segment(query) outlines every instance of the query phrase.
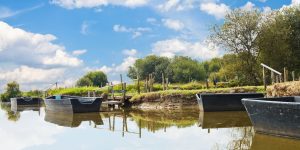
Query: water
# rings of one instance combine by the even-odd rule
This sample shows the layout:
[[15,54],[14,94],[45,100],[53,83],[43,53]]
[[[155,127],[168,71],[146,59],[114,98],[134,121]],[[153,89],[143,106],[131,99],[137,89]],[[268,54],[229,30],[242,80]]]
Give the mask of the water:
[[19,113],[11,111],[9,106],[3,105],[0,111],[0,139],[1,149],[10,150],[18,150],[22,149],[29,150],[48,150],[69,149],[74,150],[89,149],[117,149],[115,150],[137,149],[141,150],[146,149],[171,149],[178,150],[206,149],[210,150],[229,149],[300,149],[300,140],[281,138],[263,135],[255,133],[245,112],[229,112],[207,113],[201,113],[196,109],[172,111],[150,111],[146,112],[135,110],[129,110],[123,111],[82,114],[75,115],[61,114],[50,112],[45,112],[45,108],[33,107],[24,109],[26,108],[18,108]]

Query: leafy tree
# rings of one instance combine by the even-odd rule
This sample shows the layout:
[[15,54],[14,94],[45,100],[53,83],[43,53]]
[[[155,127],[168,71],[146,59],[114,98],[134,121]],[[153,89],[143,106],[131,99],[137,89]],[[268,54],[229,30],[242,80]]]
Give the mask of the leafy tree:
[[22,94],[19,88],[19,84],[17,82],[13,81],[14,82],[7,83],[7,84],[6,88],[5,93],[4,92],[1,96],[1,101],[10,101],[10,98],[17,97],[23,96],[22,95]]
[[133,66],[129,67],[129,70],[127,76],[132,79],[136,79],[138,74],[140,76],[138,77],[142,80],[146,79],[149,75],[149,74],[153,73],[155,82],[162,82],[162,73],[164,73],[167,78],[169,76],[167,71],[170,63],[170,61],[169,59],[165,57],[161,57],[153,55],[152,55],[145,57],[146,58],[136,60],[136,61]]
[[191,58],[182,56],[176,56],[172,61],[169,68],[172,76],[171,79],[172,82],[186,83],[191,81],[193,80],[200,81],[205,79],[205,71],[203,66],[199,64],[196,60],[192,60]]
[[260,25],[262,16],[259,10],[254,10],[248,11],[240,9],[236,9],[228,14],[225,18],[224,24],[218,26],[214,26],[212,34],[211,39],[218,44],[224,47],[229,51],[235,53],[243,61],[239,64],[243,66],[242,67],[244,73],[245,79],[249,84],[256,85],[260,83],[258,69],[258,61],[257,61],[259,54],[258,42],[258,38],[256,38],[260,36]]
[[260,57],[260,61],[272,67],[277,70],[282,71],[283,68],[286,67],[290,70],[293,70],[299,73],[300,71],[300,59],[299,61],[300,55],[300,10],[295,7],[288,7],[283,9],[275,11],[269,15],[267,17],[266,21],[262,24],[261,33],[259,39]]
[[101,71],[93,71],[95,72],[90,72],[85,75],[77,81],[76,85],[79,86],[101,86],[105,85],[108,81],[107,82],[107,78],[106,74]]

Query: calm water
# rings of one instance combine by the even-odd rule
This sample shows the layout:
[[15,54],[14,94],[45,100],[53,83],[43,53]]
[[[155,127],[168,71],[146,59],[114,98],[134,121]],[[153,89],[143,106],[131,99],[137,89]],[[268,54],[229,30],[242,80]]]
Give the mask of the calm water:
[[250,121],[245,112],[229,112],[207,113],[200,113],[197,109],[193,110],[169,111],[151,111],[145,112],[134,110],[101,113],[79,114],[75,115],[59,114],[51,112],[45,112],[45,108],[19,108],[18,112],[11,111],[9,106],[3,105],[0,111],[0,139],[1,149],[14,150],[26,149],[35,150],[54,150],[63,149],[67,150],[96,149],[115,149],[119,150],[134,149],[176,149],[182,149],[186,150],[197,149],[213,149],[213,150],[226,149],[300,149],[300,140],[296,140],[269,136],[259,134],[255,134]]

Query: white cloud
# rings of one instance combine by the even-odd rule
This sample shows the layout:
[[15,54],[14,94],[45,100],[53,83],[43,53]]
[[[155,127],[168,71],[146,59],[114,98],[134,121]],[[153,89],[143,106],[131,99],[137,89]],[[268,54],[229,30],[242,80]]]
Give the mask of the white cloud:
[[112,5],[128,7],[133,8],[143,6],[147,4],[149,0],[51,0],[51,3],[68,9],[83,8],[98,8],[102,6]]
[[185,26],[184,27],[184,22],[183,24],[180,20],[170,19],[162,19],[162,21],[165,27],[166,26],[168,28],[172,29],[176,31],[182,30]]
[[122,63],[118,65],[114,65],[110,67],[105,65],[100,68],[99,70],[100,70],[108,74],[113,74],[111,75],[115,74],[126,73],[128,71],[129,67],[133,65],[135,62],[137,58],[133,56],[129,56],[125,58],[124,58]]
[[82,61],[75,57],[70,56],[66,51],[64,47],[53,43],[56,37],[50,34],[42,35],[44,34],[30,33],[18,28],[15,28],[5,23],[0,21],[0,62],[7,62],[16,64],[29,65],[41,65],[50,67],[53,66],[73,66],[73,67],[81,65]]
[[21,84],[36,83],[48,83],[49,81],[56,82],[56,78],[57,79],[63,74],[64,74],[65,69],[60,68],[50,69],[46,69],[34,68],[26,66],[20,66],[20,67],[10,71],[0,72],[0,80],[12,81],[16,81]]
[[88,29],[89,25],[87,22],[83,22],[81,26],[81,28],[80,33],[84,35],[86,35],[88,33]]
[[263,13],[267,14],[271,12],[272,10],[272,8],[270,7],[263,7]]
[[260,2],[264,3],[268,0],[259,0]]
[[59,81],[68,80],[68,78],[73,77],[78,75],[80,71],[79,67],[82,67],[83,61],[76,57],[77,56],[86,52],[86,50],[76,50],[70,55],[63,46],[53,43],[56,38],[54,35],[48,34],[41,34],[28,32],[19,28],[15,28],[11,26],[4,22],[0,21],[0,87],[0,91],[2,91],[6,83],[12,81],[16,81],[21,84],[21,89],[24,90],[32,89],[33,86],[39,89],[43,89],[49,86],[49,84]]
[[132,38],[134,39],[140,36],[144,33],[146,32],[150,32],[151,30],[151,28],[145,27],[131,28],[125,27],[127,26],[119,25],[118,24],[113,26],[113,31],[117,32],[121,32],[130,33],[132,34]]
[[43,6],[44,5],[39,5],[29,8],[19,10],[15,11],[12,10],[6,7],[0,7],[0,19],[8,18],[14,16],[24,13],[26,13],[26,12],[34,10],[39,8]]
[[128,70],[130,66],[132,66],[135,62],[137,58],[136,55],[138,51],[135,49],[125,49],[124,51],[123,49],[123,53],[126,57],[123,60],[119,65],[112,64],[112,66],[109,66],[111,67],[105,65],[100,68],[99,70],[100,70],[108,74],[112,75],[112,76],[116,74],[127,73]]
[[72,52],[73,55],[78,56],[86,53],[88,51],[85,49],[81,49],[83,50],[76,50]]
[[216,19],[221,19],[225,17],[225,15],[231,11],[230,7],[225,4],[221,3],[222,4],[218,4],[211,2],[207,3],[202,3],[200,6],[200,10],[206,12],[207,14],[215,16]]
[[292,5],[296,5],[300,4],[300,0],[292,0]]
[[178,39],[167,39],[169,40],[159,41],[157,42],[152,45],[152,52],[155,54],[162,56],[170,57],[174,57],[175,55],[179,55],[188,56],[196,59],[200,59],[204,60],[220,56],[220,52],[218,48],[213,44],[211,43],[207,44],[204,42],[193,42],[195,43],[185,41]]
[[240,8],[247,11],[250,11],[254,9],[255,8],[255,4],[251,3],[253,2],[248,1],[245,5]]
[[125,49],[124,51],[123,49],[123,54],[129,56],[133,56],[137,54],[137,50],[135,49]]
[[194,7],[196,0],[167,0],[163,3],[158,5],[157,8],[158,10],[162,12],[175,11],[181,11],[188,10],[194,8]]

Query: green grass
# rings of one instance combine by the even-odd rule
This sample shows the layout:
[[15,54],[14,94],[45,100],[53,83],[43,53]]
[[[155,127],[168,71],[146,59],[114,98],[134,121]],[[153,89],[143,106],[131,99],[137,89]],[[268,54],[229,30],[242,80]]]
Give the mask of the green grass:
[[245,87],[226,88],[216,88],[208,89],[190,90],[171,90],[161,91],[146,93],[136,94],[131,98],[130,102],[140,101],[144,99],[158,99],[162,97],[165,97],[178,95],[187,98],[194,98],[195,96],[195,94],[202,93],[227,93],[250,92],[264,92],[264,90],[263,86],[243,86]]

